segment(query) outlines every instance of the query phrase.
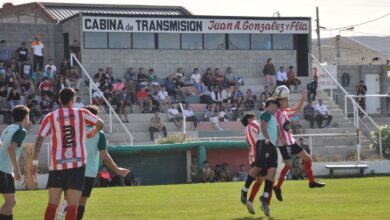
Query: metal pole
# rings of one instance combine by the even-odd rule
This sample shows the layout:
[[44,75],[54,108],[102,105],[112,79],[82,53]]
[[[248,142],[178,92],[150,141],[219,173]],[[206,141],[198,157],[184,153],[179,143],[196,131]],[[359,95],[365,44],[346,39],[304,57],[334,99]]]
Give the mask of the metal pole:
[[317,39],[318,53],[319,60],[321,63],[322,57],[321,48],[320,31],[319,14],[319,8],[317,5],[316,10],[316,24],[317,28],[316,26]]
[[361,145],[360,133],[360,129],[358,128],[356,129],[357,133],[357,159],[359,163],[361,159],[360,155]]
[[186,126],[186,117],[184,113],[184,109],[182,103],[179,103],[179,106],[182,112],[183,120],[183,134],[185,137],[185,139],[187,139]]
[[332,101],[334,101],[333,98],[333,89],[330,89],[330,96]]
[[312,141],[312,136],[309,136],[309,140],[310,154],[311,158],[313,156],[313,152]]
[[382,146],[382,136],[381,131],[382,133],[382,127],[380,127],[379,130],[379,146],[380,154],[380,158],[383,159]]
[[345,118],[348,119],[347,103],[347,95],[345,95],[344,98],[344,108]]
[[336,36],[336,54],[337,64],[340,64],[340,58],[341,60],[340,55],[340,33],[339,31],[339,35]]
[[109,114],[110,128],[110,133],[113,133],[112,126],[112,112],[110,109]]

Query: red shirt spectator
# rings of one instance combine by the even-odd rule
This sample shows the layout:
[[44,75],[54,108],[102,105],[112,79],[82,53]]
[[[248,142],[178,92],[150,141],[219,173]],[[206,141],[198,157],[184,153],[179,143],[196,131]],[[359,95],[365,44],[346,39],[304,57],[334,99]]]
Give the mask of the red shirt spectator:
[[45,95],[49,95],[51,98],[52,93],[53,85],[49,80],[47,77],[39,86],[39,90],[41,91],[41,95],[43,96]]
[[137,93],[137,99],[144,99],[148,97],[148,92],[147,92],[143,89],[138,92]]

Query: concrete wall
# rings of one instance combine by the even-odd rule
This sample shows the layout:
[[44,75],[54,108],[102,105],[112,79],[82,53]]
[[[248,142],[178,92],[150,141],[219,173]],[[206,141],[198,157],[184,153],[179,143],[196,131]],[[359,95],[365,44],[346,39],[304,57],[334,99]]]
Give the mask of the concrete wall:
[[58,66],[63,56],[63,48],[62,29],[60,25],[56,24],[24,24],[4,23],[0,23],[0,39],[7,40],[7,45],[13,52],[19,47],[21,42],[25,41],[29,49],[35,35],[40,35],[41,39],[45,46],[44,52],[45,60],[45,64],[49,58],[53,58]]
[[62,26],[62,33],[69,33],[69,44],[70,46],[73,42],[73,40],[76,40],[80,42],[80,44],[81,44],[81,35],[82,35],[80,22],[80,18],[81,17],[77,16],[73,18],[72,18],[61,24]]
[[116,75],[123,76],[128,67],[132,67],[136,68],[143,67],[146,69],[150,68],[154,68],[156,73],[160,78],[175,73],[178,67],[182,67],[186,73],[191,74],[194,67],[198,67],[202,74],[207,67],[216,68],[220,68],[223,72],[227,66],[231,66],[236,73],[242,76],[257,76],[262,75],[262,70],[267,58],[272,57],[276,68],[283,64],[286,68],[290,65],[296,66],[296,51],[292,50],[259,51],[211,50],[146,50],[124,49],[82,49],[82,56],[83,64],[89,73],[93,74],[97,72],[98,68],[112,67],[113,71]]

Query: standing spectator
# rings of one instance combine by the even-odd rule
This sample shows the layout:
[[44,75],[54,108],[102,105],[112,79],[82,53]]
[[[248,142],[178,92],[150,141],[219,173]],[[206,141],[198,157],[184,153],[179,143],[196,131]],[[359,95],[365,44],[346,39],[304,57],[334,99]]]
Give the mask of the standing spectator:
[[136,81],[138,80],[137,74],[133,69],[132,67],[129,67],[124,77],[126,80],[127,81],[131,80]]
[[203,76],[202,77],[202,81],[208,89],[209,90],[211,91],[212,86],[216,85],[215,84],[215,81],[213,76],[212,75],[212,70],[211,68],[207,68],[207,69]]
[[151,141],[154,141],[154,132],[163,132],[164,137],[167,137],[167,132],[166,128],[163,123],[162,119],[160,117],[158,112],[155,112],[153,117],[150,119],[149,130]]
[[63,60],[60,65],[60,72],[59,72],[61,76],[66,77],[67,73],[70,69],[71,68],[70,64],[66,58],[64,59]]
[[51,100],[47,94],[45,94],[42,99],[40,103],[40,106],[42,114],[45,115],[52,111],[53,105],[52,101]]
[[198,120],[195,115],[193,111],[190,109],[190,105],[187,103],[186,102],[183,113],[185,116],[187,121],[192,121],[194,126],[193,129],[194,130],[196,130],[197,126]]
[[80,86],[82,82],[81,76],[79,72],[75,67],[71,67],[71,68],[68,73],[66,79],[67,77],[68,82],[67,82],[70,87],[75,88],[76,91],[79,91],[80,87]]
[[233,86],[239,85],[238,77],[234,74],[231,67],[227,67],[225,75],[225,79],[226,79],[228,85]]
[[315,101],[316,95],[317,93],[316,92],[318,85],[318,81],[314,80],[313,80],[307,84],[308,96],[308,101]]
[[279,69],[279,70],[276,75],[276,85],[278,86],[283,85],[287,85],[285,86],[289,87],[288,83],[288,79],[287,74],[284,69],[284,66],[281,66]]
[[21,98],[19,93],[17,89],[15,88],[13,88],[9,94],[7,98],[8,108],[10,110],[12,110],[14,107],[15,106],[20,104],[21,102]]
[[304,115],[304,119],[310,122],[310,127],[313,128],[314,128],[314,122],[316,119],[315,114],[315,110],[313,106],[312,105],[312,101],[308,101],[308,104],[304,107],[303,111]]
[[332,115],[329,115],[329,113],[326,105],[323,104],[321,99],[319,99],[319,103],[317,104],[316,104],[315,108],[317,115],[317,119],[318,127],[321,128],[322,128],[322,122],[323,120],[327,120],[326,128],[328,126],[329,126],[332,120]]
[[6,65],[11,60],[12,56],[11,50],[6,46],[6,42],[5,40],[1,40],[0,43],[0,61],[3,61]]
[[20,47],[15,51],[17,56],[17,60],[18,66],[20,72],[18,73],[22,73],[22,63],[26,62],[28,59],[28,57],[29,53],[27,48],[26,47],[26,43],[24,42],[22,42]]
[[203,92],[204,90],[203,85],[201,81],[202,76],[200,74],[198,70],[198,68],[194,68],[193,72],[191,76],[191,81],[193,86],[197,89],[197,93],[199,94]]
[[49,78],[44,78],[43,82],[41,84],[40,82],[39,89],[42,97],[43,96],[48,95],[50,97],[54,96],[53,95],[52,88],[53,90],[53,85],[50,81]]
[[128,93],[125,87],[121,92],[118,93],[118,110],[119,116],[123,115],[124,116],[124,120],[122,120],[126,123],[128,123],[127,111],[127,107],[131,108],[130,109],[131,114],[132,112],[132,103],[131,98]]
[[55,65],[54,64],[54,60],[51,58],[49,58],[48,63],[45,67],[45,70],[48,71],[49,66],[50,68],[50,75],[56,76],[57,72],[57,69]]
[[[74,54],[79,61],[81,62],[80,48],[79,43],[77,40],[73,40],[73,44],[69,47],[70,52]],[[74,62],[73,65],[74,63],[74,65],[78,63]]]
[[[366,109],[366,97],[365,97],[367,90],[367,88],[364,82],[364,80],[360,80],[356,87],[356,95],[359,97],[356,97],[356,101],[359,105],[365,112]],[[362,116],[363,114],[359,109],[359,115]]]
[[296,77],[294,72],[294,68],[293,66],[289,66],[289,69],[287,73],[288,81],[288,85],[290,89],[290,85],[294,85],[294,93],[296,93],[298,89],[298,87],[301,83],[301,81],[297,78]]
[[268,58],[267,61],[267,62],[263,69],[263,73],[266,78],[266,85],[270,85],[273,91],[276,85],[275,72],[276,74],[275,68],[272,62],[272,58]]
[[169,104],[169,107],[167,111],[168,115],[169,122],[173,122],[175,125],[178,131],[181,129],[182,119],[182,114],[172,105],[174,104]]
[[37,34],[34,38],[34,40],[31,45],[31,48],[33,56],[33,69],[35,73],[38,69],[43,69],[44,57],[43,48],[44,50],[44,45],[41,41],[39,36]]
[[83,102],[82,101],[81,97],[77,97],[75,103],[74,104],[74,108],[84,108],[85,106]]

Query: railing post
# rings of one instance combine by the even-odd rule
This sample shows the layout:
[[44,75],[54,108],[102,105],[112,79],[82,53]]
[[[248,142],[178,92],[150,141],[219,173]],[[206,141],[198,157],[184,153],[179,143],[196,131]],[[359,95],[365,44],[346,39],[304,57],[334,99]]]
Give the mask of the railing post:
[[112,126],[112,112],[110,109],[109,114],[110,129],[109,127],[110,130],[110,133],[113,133]]
[[361,150],[361,142],[360,133],[360,129],[358,128],[356,129],[357,135],[357,159],[359,163],[361,160],[360,152]]
[[313,155],[313,148],[312,144],[313,144],[312,140],[312,136],[309,136],[309,141],[310,155],[312,159]]
[[379,146],[380,154],[380,158],[383,159],[382,146],[382,133],[381,135],[382,131],[382,127],[380,127],[379,130]]
[[182,103],[179,102],[179,106],[182,112],[183,122],[183,134],[185,138],[186,139],[187,139],[186,126],[186,117],[184,113],[184,109]]
[[347,103],[347,95],[345,95],[344,98],[344,106],[345,118],[348,119]]

